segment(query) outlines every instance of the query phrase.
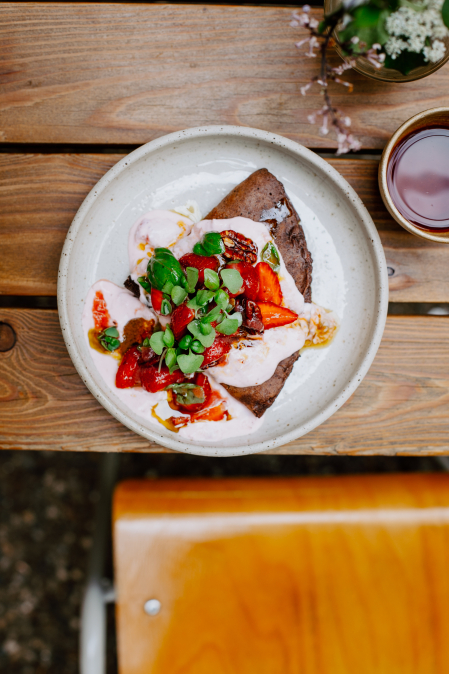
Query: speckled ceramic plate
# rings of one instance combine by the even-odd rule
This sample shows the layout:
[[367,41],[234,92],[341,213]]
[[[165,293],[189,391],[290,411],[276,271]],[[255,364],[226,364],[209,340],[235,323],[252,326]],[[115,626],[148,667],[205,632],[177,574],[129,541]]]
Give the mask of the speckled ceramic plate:
[[[114,416],[133,431],[166,447],[189,453],[217,456],[241,455],[271,449],[305,435],[336,412],[356,389],[371,365],[382,337],[388,306],[388,284],[385,257],[376,228],[360,199],[338,172],[317,155],[295,142],[267,132],[243,127],[219,126],[184,130],[155,140],[131,153],[112,168],[91,191],[81,206],[68,232],[60,262],[58,286],[58,305],[62,330],[69,353],[81,377],[98,401]],[[300,217],[314,261],[312,295],[316,303],[336,311],[341,323],[337,336],[328,348],[304,350],[275,404],[266,412],[263,426],[253,435],[202,444],[185,441],[177,435],[135,414],[118,399],[113,390],[108,388],[94,366],[82,330],[81,319],[84,301],[90,287],[97,279],[106,278],[121,285],[128,274],[127,238],[130,227],[141,214],[155,208],[172,208],[194,198],[204,215],[234,187],[254,171],[265,166],[282,182]]]

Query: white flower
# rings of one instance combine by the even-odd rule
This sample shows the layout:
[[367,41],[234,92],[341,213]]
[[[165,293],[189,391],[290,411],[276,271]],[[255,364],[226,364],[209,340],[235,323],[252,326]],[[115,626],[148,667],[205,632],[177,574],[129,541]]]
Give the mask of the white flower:
[[434,40],[431,47],[424,47],[423,51],[424,55],[426,61],[431,61],[429,62],[435,63],[441,60],[445,56],[446,50],[444,43],[438,40]]

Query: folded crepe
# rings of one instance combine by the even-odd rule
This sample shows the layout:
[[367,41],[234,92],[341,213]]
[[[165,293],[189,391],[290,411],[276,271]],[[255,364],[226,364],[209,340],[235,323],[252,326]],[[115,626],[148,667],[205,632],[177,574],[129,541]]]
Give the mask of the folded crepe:
[[[225,219],[241,216],[257,222],[264,222],[283,257],[286,268],[292,276],[298,289],[303,295],[306,302],[311,302],[312,261],[300,219],[286,193],[283,185],[266,169],[261,169],[251,174],[248,178],[238,185],[207,215],[205,219]],[[279,363],[274,374],[269,380],[258,386],[248,387],[237,387],[224,384],[229,393],[253,412],[259,418],[274,403],[299,356],[299,350]]]

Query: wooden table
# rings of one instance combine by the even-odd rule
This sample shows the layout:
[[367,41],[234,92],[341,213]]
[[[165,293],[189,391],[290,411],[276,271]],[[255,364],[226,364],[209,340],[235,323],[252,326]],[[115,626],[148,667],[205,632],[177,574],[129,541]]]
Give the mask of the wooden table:
[[351,115],[355,134],[363,141],[363,153],[336,159],[330,141],[307,122],[307,115],[320,105],[318,90],[302,97],[299,90],[316,71],[317,61],[300,57],[293,44],[300,34],[289,26],[290,8],[148,4],[0,3],[0,321],[12,326],[18,338],[13,348],[0,354],[0,447],[8,449],[167,451],[124,428],[98,404],[78,377],[65,348],[55,307],[55,301],[58,263],[63,241],[73,216],[90,188],[109,168],[134,147],[177,129],[209,124],[239,124],[268,130],[284,135],[318,151],[351,183],[366,205],[380,233],[389,266],[391,299],[396,313],[389,316],[383,341],[369,373],[352,398],[328,421],[306,436],[272,453],[371,454],[449,454],[449,317],[417,314],[416,303],[448,303],[449,246],[419,241],[396,225],[383,206],[377,187],[377,168],[381,149],[395,128],[420,110],[449,104],[449,65],[424,80],[400,85],[386,84],[350,74],[356,89],[349,95],[337,89],[333,100]]

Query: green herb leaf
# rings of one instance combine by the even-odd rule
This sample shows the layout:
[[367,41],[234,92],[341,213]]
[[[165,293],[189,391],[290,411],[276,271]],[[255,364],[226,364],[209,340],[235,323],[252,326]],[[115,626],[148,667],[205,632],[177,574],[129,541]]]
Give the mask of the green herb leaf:
[[200,244],[199,242],[195,244],[193,248],[193,252],[198,255],[205,256],[207,256],[207,254],[201,243]]
[[194,383],[183,382],[181,383],[176,383],[166,386],[164,390],[172,390],[176,393],[181,390],[184,389],[194,389],[198,387],[198,385]]
[[210,290],[199,290],[196,296],[196,300],[197,304],[201,307],[204,306],[213,299],[214,295],[214,292]]
[[240,312],[236,311],[229,317],[233,320],[237,320],[239,328],[242,324],[243,318],[243,314]]
[[185,271],[187,276],[187,289],[189,293],[194,293],[199,276],[199,270],[193,267],[187,267]]
[[179,306],[184,301],[187,296],[187,291],[183,288],[179,286],[174,286],[171,292],[171,298],[175,305]]
[[279,273],[280,267],[280,257],[277,249],[272,242],[268,242],[263,248],[261,256],[262,260],[268,263],[275,273]]
[[201,333],[206,336],[210,334],[213,329],[211,325],[208,323],[203,323],[201,319],[199,325]]
[[164,298],[161,303],[161,314],[164,315],[170,315],[172,312],[172,308],[170,302],[166,299]]
[[211,332],[207,335],[203,334],[200,328],[200,320],[195,320],[189,323],[187,327],[189,331],[203,346],[207,348],[213,344],[216,334],[215,330],[211,327]]
[[173,347],[175,342],[174,334],[169,326],[166,326],[164,333],[163,341],[166,347]]
[[193,339],[191,335],[186,334],[180,341],[179,343],[179,347],[186,350],[189,348],[192,343]]
[[207,288],[214,291],[218,290],[220,286],[220,281],[219,277],[217,273],[211,269],[206,268],[204,271],[204,283]]
[[223,253],[225,250],[225,246],[223,241],[219,232],[207,232],[203,237],[202,241],[202,245],[205,251],[207,256],[217,255]]
[[162,292],[167,294],[170,295],[174,286],[174,285],[171,281],[167,281],[162,289]]
[[172,368],[177,367],[177,357],[176,350],[173,348],[169,348],[165,356],[165,360],[166,364],[170,371],[170,375],[173,372]]
[[442,16],[444,24],[449,28],[449,0],[445,0],[445,1],[442,7]]
[[107,336],[117,338],[119,337],[119,333],[116,327],[114,326],[108,328],[103,331],[103,334]]
[[226,335],[232,335],[237,331],[239,327],[239,323],[238,319],[230,318],[225,318],[216,328],[217,332]]
[[157,355],[161,355],[165,347],[164,336],[164,331],[154,332],[150,339],[150,345]]
[[197,311],[201,308],[197,301],[197,296],[196,296],[192,298],[187,302],[187,306],[195,311]]
[[141,346],[145,347],[149,347],[150,345],[150,337],[149,339],[148,337],[144,339]]
[[200,354],[204,352],[205,348],[198,340],[194,340],[192,343],[191,348],[194,353]]
[[137,278],[138,282],[143,288],[146,292],[150,293],[151,291],[151,285],[147,277],[146,276],[142,276]]
[[162,291],[166,284],[169,283],[182,286],[186,283],[184,273],[179,262],[174,256],[171,250],[164,248],[156,248],[154,252],[154,256],[150,258],[147,269],[148,278],[152,286]]
[[204,358],[202,355],[193,354],[190,350],[188,355],[183,354],[178,356],[177,359],[179,366],[181,370],[184,374],[190,374],[196,372],[200,368]]
[[215,321],[219,318],[221,311],[220,307],[216,306],[206,315],[201,318],[201,323],[211,323]]
[[176,402],[183,405],[200,404],[206,401],[203,387],[192,383],[181,383],[167,386],[165,390],[173,390],[173,392],[176,396]]
[[214,298],[215,301],[217,305],[221,310],[225,310],[227,308],[229,301],[229,296],[224,290],[220,289],[215,293]]
[[229,290],[231,294],[237,294],[242,287],[243,283],[243,279],[238,270],[234,269],[224,269],[221,272],[221,276],[224,284]]

